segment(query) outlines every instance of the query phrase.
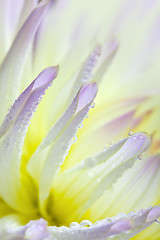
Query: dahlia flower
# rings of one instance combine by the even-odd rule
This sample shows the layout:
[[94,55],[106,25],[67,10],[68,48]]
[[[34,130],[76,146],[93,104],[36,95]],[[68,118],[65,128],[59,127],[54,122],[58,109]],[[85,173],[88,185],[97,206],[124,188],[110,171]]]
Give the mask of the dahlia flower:
[[160,214],[160,194],[159,190],[160,178],[160,139],[159,116],[160,112],[159,95],[160,91],[159,76],[160,35],[159,28],[160,21],[159,16],[160,4],[155,0],[130,0],[99,1],[83,0],[79,1],[67,0],[48,1],[26,0],[7,0],[0,3],[1,18],[0,79],[0,226],[0,239],[11,240],[25,239],[40,240],[99,240],[118,239],[122,240],[131,239],[150,239],[155,240],[160,238],[159,218]]

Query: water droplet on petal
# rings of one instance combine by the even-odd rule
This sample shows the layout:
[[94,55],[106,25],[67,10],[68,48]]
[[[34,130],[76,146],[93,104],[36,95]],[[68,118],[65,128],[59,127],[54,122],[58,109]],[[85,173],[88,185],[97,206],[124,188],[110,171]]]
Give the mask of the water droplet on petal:
[[137,157],[139,160],[143,160],[142,159],[144,155],[144,153],[139,154]]
[[80,227],[88,227],[92,226],[92,222],[88,220],[84,220],[80,223]]
[[89,107],[94,108],[95,106],[95,102],[92,102],[91,106]]
[[120,213],[116,215],[116,219],[114,220],[117,220],[123,218],[129,218],[127,214],[125,213]]
[[134,134],[131,130],[128,134],[129,137],[133,135]]
[[76,136],[72,138],[72,144],[76,143],[77,141],[77,136]]
[[140,138],[143,139],[144,139],[144,136],[140,135]]
[[69,226],[69,228],[78,227],[79,227],[79,223],[77,222],[72,222]]
[[89,117],[89,113],[87,113],[85,117],[86,118],[88,118]]
[[78,127],[79,129],[83,128],[83,123],[81,123]]

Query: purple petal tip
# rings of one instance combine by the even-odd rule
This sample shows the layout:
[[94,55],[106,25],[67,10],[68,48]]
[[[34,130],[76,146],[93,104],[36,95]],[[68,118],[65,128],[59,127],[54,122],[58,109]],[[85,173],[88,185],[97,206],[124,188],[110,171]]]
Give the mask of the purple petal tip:
[[51,67],[49,67],[45,69],[39,74],[35,80],[35,81],[32,91],[40,87],[41,87],[46,84],[49,84],[57,77],[59,69],[59,68],[58,64],[57,66]]
[[130,219],[121,219],[123,220],[118,220],[111,228],[113,232],[118,233],[130,230],[132,227],[132,223]]
[[147,221],[148,222],[154,221],[158,219],[159,217],[160,219],[160,207],[155,207],[151,209],[148,214]]
[[89,83],[82,86],[79,92],[79,97],[77,109],[76,113],[80,111],[82,109],[87,105],[91,103],[92,103],[92,102],[96,96],[98,90],[96,82],[92,82],[94,83]]
[[136,133],[130,137],[129,136],[128,140],[124,143],[123,148],[129,149],[129,152],[130,158],[137,155],[137,156],[142,153],[149,147],[151,140],[150,136],[147,134],[143,132],[140,132]]
[[48,237],[47,224],[47,223],[44,219],[40,219],[36,221],[33,221],[29,222],[28,226],[25,233],[25,237],[30,238],[28,239],[41,240],[45,238]]

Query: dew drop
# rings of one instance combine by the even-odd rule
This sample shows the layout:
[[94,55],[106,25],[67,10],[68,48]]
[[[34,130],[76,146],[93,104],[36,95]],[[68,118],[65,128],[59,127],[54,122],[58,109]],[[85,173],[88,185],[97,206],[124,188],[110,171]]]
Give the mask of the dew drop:
[[77,222],[72,222],[69,226],[69,228],[78,227],[79,227],[79,223]]
[[78,127],[79,129],[83,128],[83,123],[81,123]]
[[77,136],[76,136],[72,138],[72,144],[76,143],[77,141]]
[[95,106],[95,102],[92,102],[91,106],[89,107],[94,108]]
[[92,226],[92,222],[88,220],[84,220],[80,223],[80,227],[91,227]]
[[127,214],[125,213],[120,213],[116,215],[116,219],[114,220],[117,220],[123,218],[129,218]]
[[128,134],[129,137],[133,135],[134,134],[131,130]]
[[139,160],[142,160],[144,155],[144,153],[139,154],[137,157]]
[[85,117],[86,118],[88,118],[89,117],[89,113],[87,113]]
[[144,136],[140,135],[140,138],[143,139],[144,139]]

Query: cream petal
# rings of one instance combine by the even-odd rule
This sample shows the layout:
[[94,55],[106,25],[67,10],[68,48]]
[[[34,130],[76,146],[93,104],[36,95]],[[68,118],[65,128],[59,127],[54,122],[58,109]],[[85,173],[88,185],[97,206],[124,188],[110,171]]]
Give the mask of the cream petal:
[[0,183],[1,181],[0,190],[0,194],[3,199],[10,205],[15,208],[19,208],[21,206],[17,202],[18,193],[20,188],[20,177],[21,179],[20,170],[20,163],[23,145],[26,132],[33,114],[37,107],[46,89],[51,85],[53,80],[57,75],[58,67],[50,67],[41,72],[38,76],[30,85],[19,97],[15,102],[4,120],[0,129],[1,130],[0,149],[1,160],[0,163]]
[[41,208],[43,208],[44,202],[48,196],[49,194],[50,189],[52,188],[53,182],[57,174],[67,155],[70,148],[73,143],[73,138],[76,138],[76,134],[78,130],[80,124],[81,124],[89,110],[92,103],[97,93],[97,87],[96,83],[90,83],[83,86],[82,87],[79,92],[76,98],[78,97],[77,107],[75,113],[70,119],[68,123],[63,130],[62,128],[61,131],[59,135],[51,145],[48,150],[48,151],[42,171],[40,178],[39,187],[39,196]]
[[1,48],[0,49],[0,63],[4,58],[4,57],[7,52],[9,48],[12,43],[14,36],[15,36],[17,27],[21,12],[22,7],[24,0],[15,0],[13,1],[8,0],[4,1],[1,1],[0,4],[0,13],[1,19],[3,19],[0,24],[0,30],[1,34],[0,43]]
[[[114,216],[120,210],[127,213],[133,209],[140,209],[143,207],[147,208],[147,207],[156,205],[160,200],[159,190],[160,174],[159,170],[160,168],[160,155],[154,155],[145,159],[145,155],[143,160],[135,163],[134,168],[128,170],[116,183],[110,191],[106,191],[104,195],[99,199],[97,201],[91,208],[88,214],[89,217],[95,221],[109,215],[110,216]],[[105,203],[107,198],[107,204]]]
[[78,77],[77,75],[74,81],[74,85],[73,85],[71,93],[69,98],[71,98],[71,100],[81,86],[83,84],[91,81],[93,72],[95,67],[96,67],[98,61],[101,53],[101,45],[96,45],[89,55],[80,68],[80,69],[78,73]]
[[66,125],[74,114],[76,110],[78,102],[78,98],[79,92],[71,104],[62,116],[51,128],[47,135],[42,141],[40,145],[38,147],[36,151],[31,157],[28,163],[27,168],[28,172],[37,183],[39,182],[41,172],[45,161],[46,155],[48,151],[48,147],[52,144],[64,129]]
[[97,82],[101,82],[102,81],[104,76],[109,68],[111,64],[114,59],[118,49],[118,41],[115,39],[110,40],[112,41],[107,41],[106,45],[105,43],[103,47],[103,52],[102,52],[103,54],[101,58],[101,61],[99,65],[97,71],[96,69],[94,76],[93,74],[93,79],[97,81]]
[[[53,186],[54,193],[53,197],[55,201],[54,205],[49,208],[58,216],[58,211],[63,211],[63,216],[59,216],[61,223],[67,219],[67,224],[75,219],[81,219],[82,217],[97,199],[104,194],[105,189],[110,189],[114,182],[129,168],[133,165],[135,161],[140,155],[140,154],[146,150],[150,143],[150,137],[144,133],[140,132],[133,135],[129,137],[110,147],[109,149],[98,154],[81,162],[74,167],[70,169],[60,173],[58,177],[57,177]],[[69,215],[68,219],[65,215]]]
[[91,52],[86,60],[82,65],[79,71],[78,75],[75,80],[71,93],[70,98],[73,97],[78,90],[82,84],[89,82],[93,79],[94,81],[99,82],[102,80],[103,75],[106,73],[109,66],[115,56],[116,52],[117,52],[118,44],[116,40],[110,40],[112,41],[107,41],[107,43],[102,46],[99,44],[97,44]]
[[76,115],[78,108],[78,111],[83,110],[81,109],[85,107],[85,105],[90,104],[90,103],[96,95],[97,89],[96,84],[94,83],[90,83],[85,85],[79,90],[79,91],[74,99],[71,104],[60,118],[54,125],[50,130],[47,135],[43,140],[41,144],[38,147],[36,151],[32,156],[27,166],[28,171],[34,180],[38,183],[39,181],[41,172],[46,158],[46,154],[47,154],[52,143],[52,146],[59,136],[65,129],[67,125],[72,118],[72,117]]
[[[65,169],[70,167],[81,161],[85,158],[89,156],[95,155],[96,153],[101,151],[106,147],[114,141],[115,142],[124,137],[132,130],[133,130],[133,126],[132,121],[135,125],[141,120],[142,116],[139,121],[138,117],[134,118],[135,113],[137,108],[143,103],[144,99],[129,99],[121,101],[115,103],[110,105],[98,106],[96,101],[99,95],[96,97],[95,106],[95,111],[90,112],[88,120],[84,123],[84,127],[78,137],[78,140],[71,152],[69,157],[65,163]],[[142,131],[139,129],[133,132]],[[99,141],[94,141],[96,137]],[[76,153],[78,148],[78,154]]]

